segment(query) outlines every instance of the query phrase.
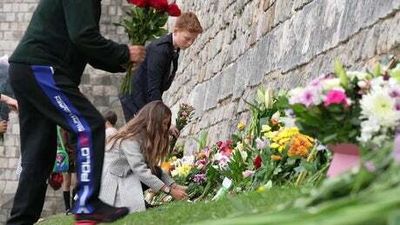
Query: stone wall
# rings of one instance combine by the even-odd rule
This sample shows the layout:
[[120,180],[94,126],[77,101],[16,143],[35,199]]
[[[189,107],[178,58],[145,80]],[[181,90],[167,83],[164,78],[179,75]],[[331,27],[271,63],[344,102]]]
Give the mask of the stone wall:
[[[176,79],[166,96],[166,101],[176,109],[180,102],[189,102],[196,107],[196,119],[182,134],[190,136],[204,130],[209,131],[209,143],[229,137],[240,119],[248,119],[247,107],[243,100],[252,98],[257,86],[262,85],[272,87],[276,90],[288,89],[303,84],[313,77],[332,70],[334,58],[337,58],[353,68],[358,68],[382,55],[389,54],[399,55],[400,13],[400,0],[244,0],[238,1],[228,0],[181,1],[185,9],[195,11],[206,30],[189,50],[182,52],[180,66]],[[195,147],[194,141],[188,141],[185,148],[192,151]]]

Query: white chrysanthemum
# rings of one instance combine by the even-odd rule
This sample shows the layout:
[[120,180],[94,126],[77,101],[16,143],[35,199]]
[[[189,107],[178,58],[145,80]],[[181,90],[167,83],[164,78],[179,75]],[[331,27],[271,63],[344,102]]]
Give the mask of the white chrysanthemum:
[[368,118],[374,120],[379,121],[380,125],[387,127],[392,127],[396,126],[400,119],[400,113],[394,109],[396,103],[394,98],[390,97],[386,89],[380,89],[382,90],[372,92],[366,95],[364,95],[360,102],[361,108],[362,109],[361,113],[364,118]]
[[361,134],[358,138],[359,141],[365,143],[370,141],[373,136],[374,135],[379,132],[379,131],[381,127],[378,120],[377,120],[373,118],[361,122]]
[[356,78],[359,80],[363,80],[370,79],[371,75],[365,72],[353,71],[347,71],[346,73],[350,80],[354,80]]
[[331,79],[327,79],[322,81],[323,90],[327,91],[330,90],[334,89],[341,88],[340,81],[340,79],[338,78],[333,78]]
[[386,79],[385,81],[383,76],[378,76],[380,77],[377,77],[371,80],[370,85],[371,83],[371,89],[377,91],[381,90],[383,87],[387,85],[388,81]]

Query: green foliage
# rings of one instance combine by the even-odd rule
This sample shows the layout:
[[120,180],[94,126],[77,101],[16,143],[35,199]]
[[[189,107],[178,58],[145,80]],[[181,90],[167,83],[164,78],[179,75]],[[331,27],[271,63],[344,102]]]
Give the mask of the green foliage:
[[359,130],[360,122],[359,118],[360,112],[360,107],[356,106],[352,107],[345,107],[341,105],[331,105],[327,107],[321,106],[315,106],[307,107],[301,104],[295,104],[291,106],[296,116],[296,124],[303,133],[319,140],[324,144],[339,143],[357,143],[356,139],[360,133],[360,128]]

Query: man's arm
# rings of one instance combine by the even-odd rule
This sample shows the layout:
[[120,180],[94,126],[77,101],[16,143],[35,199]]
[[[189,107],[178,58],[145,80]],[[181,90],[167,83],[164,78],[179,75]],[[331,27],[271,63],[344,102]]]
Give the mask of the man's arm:
[[[91,0],[63,0],[64,11],[65,19],[70,39],[82,53],[86,55],[94,65],[98,68],[100,67],[108,71],[115,71],[116,68],[120,68],[124,64],[128,63],[130,58],[128,45],[119,44],[111,40],[106,39],[100,34],[98,24],[96,20],[96,13],[100,13],[100,2]],[[99,12],[93,11],[97,8],[99,8]]]

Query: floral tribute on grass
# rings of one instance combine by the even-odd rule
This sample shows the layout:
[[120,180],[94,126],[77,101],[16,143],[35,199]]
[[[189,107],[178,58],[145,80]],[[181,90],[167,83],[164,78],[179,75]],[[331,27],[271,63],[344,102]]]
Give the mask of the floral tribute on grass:
[[[191,201],[206,200],[217,200],[225,196],[253,190],[264,191],[274,186],[300,186],[304,185],[317,187],[323,183],[320,190],[333,181],[335,192],[342,184],[334,182],[337,178],[341,182],[351,182],[352,189],[345,189],[342,194],[345,195],[352,191],[364,188],[364,182],[370,182],[370,174],[385,170],[394,158],[400,158],[398,152],[390,153],[395,134],[400,128],[400,64],[392,62],[385,66],[379,64],[372,69],[365,72],[353,71],[346,71],[341,63],[335,62],[335,73],[324,75],[312,81],[306,87],[294,89],[288,93],[275,93],[271,90],[260,88],[253,102],[245,101],[249,104],[250,118],[247,123],[244,119],[238,122],[236,130],[229,139],[207,145],[207,132],[202,132],[198,141],[197,151],[194,155],[172,158],[171,174],[178,183],[188,186],[188,191]],[[362,156],[360,165],[336,178],[326,178],[326,173],[332,156],[326,145],[347,142],[356,144],[360,147]],[[315,203],[322,196],[314,196],[307,205]]]

